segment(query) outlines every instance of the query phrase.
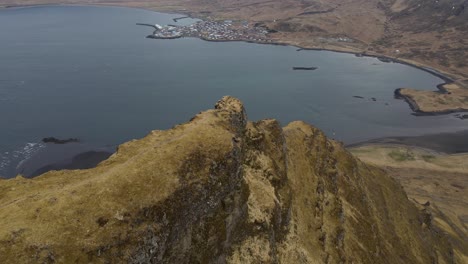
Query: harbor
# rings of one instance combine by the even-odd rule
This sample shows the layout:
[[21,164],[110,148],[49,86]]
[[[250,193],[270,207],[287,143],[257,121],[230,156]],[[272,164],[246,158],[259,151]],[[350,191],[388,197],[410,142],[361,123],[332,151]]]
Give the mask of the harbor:
[[270,32],[265,28],[252,25],[246,22],[236,22],[229,20],[223,21],[199,21],[193,24],[185,26],[180,26],[171,24],[163,26],[157,24],[137,23],[137,25],[153,27],[155,29],[153,34],[147,36],[148,38],[159,39],[172,39],[184,37],[194,37],[209,41],[244,41],[264,43],[268,43],[273,42],[266,35]]

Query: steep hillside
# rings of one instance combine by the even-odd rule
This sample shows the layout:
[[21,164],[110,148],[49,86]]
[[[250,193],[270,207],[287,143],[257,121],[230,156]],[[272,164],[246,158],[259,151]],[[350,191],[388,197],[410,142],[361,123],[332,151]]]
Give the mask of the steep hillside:
[[450,155],[421,148],[387,144],[370,144],[349,149],[356,157],[365,162],[382,168],[392,177],[399,180],[411,200],[431,213],[434,223],[442,229],[448,236],[454,248],[454,253],[461,263],[468,263],[468,188],[468,166],[467,162],[468,154],[454,154]]
[[425,210],[418,209],[408,199],[401,186],[379,169],[363,164],[346,151],[339,143],[327,139],[321,131],[303,122],[293,122],[283,128],[274,119],[248,123],[242,103],[233,97],[224,97],[213,109],[198,114],[189,122],[165,131],[154,131],[144,138],[123,144],[114,155],[94,169],[50,172],[33,179],[18,178],[0,181],[0,263],[120,263],[383,263],[453,263],[457,258],[449,241],[432,221],[431,215]]

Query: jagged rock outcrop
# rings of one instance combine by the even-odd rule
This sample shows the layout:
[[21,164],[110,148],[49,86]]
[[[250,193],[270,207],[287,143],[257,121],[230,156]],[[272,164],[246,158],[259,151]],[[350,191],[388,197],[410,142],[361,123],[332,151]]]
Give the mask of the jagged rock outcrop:
[[274,119],[248,123],[242,102],[232,97],[225,97],[216,104],[215,109],[199,113],[189,122],[165,131],[154,131],[144,138],[123,144],[114,155],[93,169],[49,172],[34,179],[18,178],[0,181],[0,263],[7,263],[307,263],[452,263],[452,248],[445,237],[431,224],[426,212],[419,211],[407,198],[400,185],[378,169],[366,166],[350,154],[338,143],[327,139],[321,131],[303,122],[294,122],[283,128]]

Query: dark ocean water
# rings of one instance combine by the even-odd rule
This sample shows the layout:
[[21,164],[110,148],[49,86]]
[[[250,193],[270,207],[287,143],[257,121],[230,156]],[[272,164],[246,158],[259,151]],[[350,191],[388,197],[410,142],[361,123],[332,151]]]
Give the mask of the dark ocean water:
[[[43,137],[78,138],[92,146],[112,146],[134,138],[144,137],[152,129],[166,129],[176,124],[187,121],[198,112],[212,107],[216,101],[224,95],[233,95],[243,100],[250,119],[276,118],[284,125],[293,120],[304,120],[322,129],[331,137],[349,143],[387,136],[407,136],[467,129],[468,121],[449,116],[414,117],[405,101],[393,99],[393,91],[400,87],[434,90],[442,80],[428,73],[412,67],[395,63],[383,63],[374,58],[359,58],[354,55],[322,51],[297,51],[295,47],[253,44],[240,42],[216,43],[190,38],[171,40],[154,40],[144,38],[151,32],[151,28],[134,25],[138,23],[169,24],[176,15],[127,8],[78,6],[46,6],[40,7],[5,9],[0,14],[0,175],[13,176],[19,163],[45,147],[40,141]],[[316,71],[293,71],[292,66],[318,66]],[[177,24],[193,23],[193,19],[182,19]],[[365,99],[354,98],[355,94]]]

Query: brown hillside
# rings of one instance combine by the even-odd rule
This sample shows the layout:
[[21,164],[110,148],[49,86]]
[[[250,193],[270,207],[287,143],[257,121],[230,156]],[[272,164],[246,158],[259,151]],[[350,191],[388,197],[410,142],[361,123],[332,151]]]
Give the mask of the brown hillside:
[[364,164],[347,152],[339,143],[328,140],[320,130],[302,122],[293,122],[282,129],[276,120],[248,122],[242,103],[232,97],[225,97],[216,104],[215,109],[200,113],[189,122],[165,131],[154,131],[144,138],[121,145],[117,153],[94,169],[50,172],[33,179],[18,178],[0,181],[0,263],[7,263],[242,263],[451,263],[455,261],[452,247],[448,240],[432,221],[427,211],[417,209],[408,199],[401,186],[381,170]]

